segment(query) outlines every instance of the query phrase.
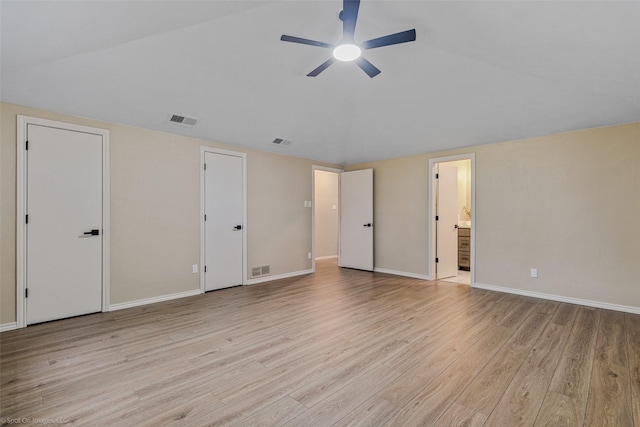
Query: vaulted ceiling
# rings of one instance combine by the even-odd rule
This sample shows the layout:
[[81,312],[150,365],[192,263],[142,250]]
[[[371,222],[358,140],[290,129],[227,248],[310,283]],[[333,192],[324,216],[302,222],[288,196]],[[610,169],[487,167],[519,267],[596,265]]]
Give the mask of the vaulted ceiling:
[[[365,57],[383,72],[371,79],[353,63],[336,63],[314,79],[305,75],[330,57],[330,50],[279,41],[282,33],[336,44],[341,37],[340,1],[1,1],[1,59],[0,94],[2,101],[29,106],[339,164],[346,164],[575,130],[640,120],[640,1],[362,1],[355,36],[358,42],[413,28],[418,32],[416,42],[365,51]],[[172,112],[200,119],[197,127],[187,127],[167,122]],[[292,141],[287,147],[271,144],[276,137]]]

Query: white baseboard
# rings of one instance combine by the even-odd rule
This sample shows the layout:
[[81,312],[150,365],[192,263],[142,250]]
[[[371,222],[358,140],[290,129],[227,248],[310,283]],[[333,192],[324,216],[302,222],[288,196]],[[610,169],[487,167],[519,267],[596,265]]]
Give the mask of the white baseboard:
[[374,272],[384,273],[389,274],[412,278],[424,280],[432,280],[428,277],[430,276],[419,274],[406,272],[387,269],[379,268],[375,267],[377,268],[374,268]]
[[17,329],[17,322],[14,322],[10,323],[0,324],[0,332],[3,332]]
[[315,258],[316,262],[318,260],[335,259],[338,258],[338,255],[331,255],[329,256],[317,257]]
[[282,279],[293,277],[310,274],[314,272],[313,270],[309,269],[310,270],[305,270],[294,272],[276,275],[261,277],[253,279],[247,280],[246,284],[251,285]]
[[113,304],[109,306],[109,311],[114,311],[129,308],[150,304],[182,298],[187,297],[198,295],[202,293],[200,289],[194,290],[178,293],[149,298],[127,302],[121,303]]
[[471,287],[482,289],[519,295],[567,303],[581,305],[598,308],[636,314],[640,314],[640,307],[627,306],[596,301],[563,296],[559,295],[536,292],[505,287],[484,284],[475,282]]

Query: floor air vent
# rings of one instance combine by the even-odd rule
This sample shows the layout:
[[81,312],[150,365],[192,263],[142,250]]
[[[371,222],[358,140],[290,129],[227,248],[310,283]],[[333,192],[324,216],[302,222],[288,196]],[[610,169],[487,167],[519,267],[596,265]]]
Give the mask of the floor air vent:
[[263,265],[265,266],[260,266],[252,267],[251,270],[251,276],[254,277],[258,277],[265,276],[270,274],[270,265]]
[[169,119],[169,122],[173,123],[180,124],[187,126],[194,126],[198,123],[199,119],[185,116],[182,115],[172,114]]

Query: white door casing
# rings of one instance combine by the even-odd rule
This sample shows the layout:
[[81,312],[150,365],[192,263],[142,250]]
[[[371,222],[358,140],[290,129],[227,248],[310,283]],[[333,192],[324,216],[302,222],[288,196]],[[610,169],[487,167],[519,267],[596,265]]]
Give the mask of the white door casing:
[[202,264],[204,280],[204,291],[208,291],[245,284],[245,207],[245,158],[243,153],[225,152],[218,150],[203,152],[203,192],[203,223],[204,245],[203,252],[204,260]]
[[18,328],[36,323],[100,311],[108,311],[108,225],[109,221],[108,198],[108,131],[18,115],[18,193],[17,244],[17,319]]
[[373,228],[374,224],[373,211],[373,169],[365,169],[356,171],[344,172],[340,174],[340,237],[339,266],[370,271],[374,270],[374,239]]
[[437,218],[436,225],[436,241],[437,250],[436,255],[438,262],[436,266],[437,276],[436,278],[439,279],[456,276],[458,271],[457,248],[457,211],[458,199],[457,195],[458,189],[458,172],[457,167],[448,165],[441,162],[438,166],[438,177],[436,181],[436,214]]

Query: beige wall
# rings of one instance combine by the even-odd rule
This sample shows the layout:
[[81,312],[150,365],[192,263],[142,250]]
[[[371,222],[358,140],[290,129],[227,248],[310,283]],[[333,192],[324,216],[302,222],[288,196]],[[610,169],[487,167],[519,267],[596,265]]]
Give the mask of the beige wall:
[[[476,279],[478,283],[640,308],[640,227],[637,223],[640,201],[640,122],[550,136],[354,165],[347,170],[374,168],[375,267],[422,275],[427,275],[428,219],[428,166],[430,158],[475,152],[476,220]],[[120,303],[198,289],[198,274],[191,274],[191,265],[199,261],[199,147],[204,145],[246,152],[248,164],[248,266],[270,264],[273,275],[302,271],[312,267],[306,253],[311,251],[311,209],[304,208],[303,200],[311,200],[312,161],[227,146],[208,141],[63,115],[9,104],[0,104],[0,325],[15,322],[15,220],[16,114],[21,114],[111,130],[111,304]],[[529,268],[538,268],[539,279],[529,278]]]
[[[640,227],[637,222],[640,201],[640,122],[530,139],[349,166],[348,170],[374,167],[375,185],[375,267],[417,274],[427,274],[428,217],[428,166],[430,158],[466,153],[475,153],[476,206],[474,214],[476,229],[476,283],[640,308]],[[538,268],[539,277],[535,279],[529,277],[531,268]]]
[[338,255],[339,212],[339,174],[337,173],[319,170],[315,170],[315,201],[314,205],[315,215],[315,258],[329,257]]
[[15,322],[15,222],[16,200],[16,115],[20,114],[106,129],[110,131],[111,153],[111,305],[199,289],[199,275],[191,273],[191,264],[199,264],[200,232],[200,146],[210,146],[247,153],[248,199],[248,266],[270,264],[272,276],[311,269],[307,254],[311,249],[311,209],[304,207],[304,200],[311,200],[312,184],[312,165],[319,162],[217,144],[209,141],[75,117],[4,103],[1,107],[0,160],[0,325]]
[[[629,306],[640,308],[640,227],[638,223],[640,208],[640,123],[635,123],[514,142],[479,148],[476,156],[477,174],[476,213],[477,235],[477,281],[481,283]],[[529,278],[530,268],[538,268],[539,279]]]
[[374,267],[420,275],[428,275],[427,255],[428,217],[429,195],[428,187],[429,175],[429,157],[425,155],[414,156],[360,164],[346,167],[347,171],[374,168]]

